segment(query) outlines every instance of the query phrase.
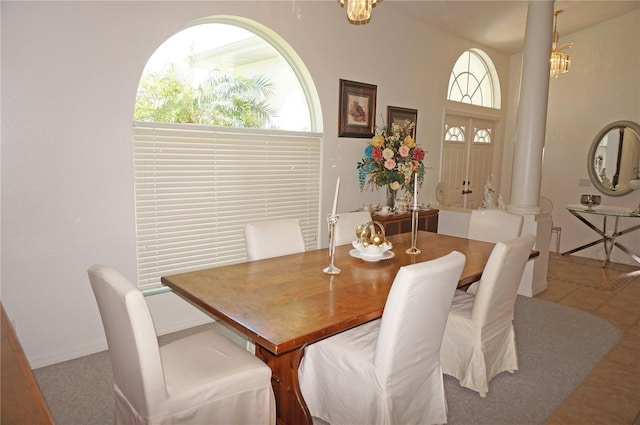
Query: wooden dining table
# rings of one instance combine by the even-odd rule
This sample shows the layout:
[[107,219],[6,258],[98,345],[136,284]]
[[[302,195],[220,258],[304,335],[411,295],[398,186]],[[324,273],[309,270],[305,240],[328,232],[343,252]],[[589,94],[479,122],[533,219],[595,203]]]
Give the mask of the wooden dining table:
[[411,255],[404,253],[411,245],[411,233],[405,233],[387,237],[393,245],[394,257],[375,262],[367,262],[351,256],[352,245],[336,246],[334,264],[341,269],[341,274],[329,275],[322,271],[329,263],[328,249],[319,249],[291,255],[195,271],[163,277],[162,282],[176,293],[216,318],[225,322],[247,336],[256,346],[256,355],[271,367],[278,424],[313,424],[299,387],[298,368],[307,345],[381,317],[390,288],[400,267],[441,257],[455,250],[465,254],[466,262],[458,286],[464,286],[479,280],[494,244],[423,231],[419,231],[417,237],[416,247],[421,250],[421,254]]

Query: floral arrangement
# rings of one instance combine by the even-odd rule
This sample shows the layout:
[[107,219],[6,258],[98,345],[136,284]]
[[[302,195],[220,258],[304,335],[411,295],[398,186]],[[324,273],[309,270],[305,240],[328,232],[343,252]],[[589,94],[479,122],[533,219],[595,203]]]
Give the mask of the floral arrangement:
[[415,125],[413,121],[406,120],[399,124],[395,123],[381,128],[376,128],[376,134],[365,149],[363,158],[357,165],[360,187],[362,191],[366,186],[375,189],[387,186],[394,192],[401,188],[412,195],[414,188],[414,173],[418,173],[418,183],[423,184],[425,168],[423,162],[426,152],[418,146],[411,135]]

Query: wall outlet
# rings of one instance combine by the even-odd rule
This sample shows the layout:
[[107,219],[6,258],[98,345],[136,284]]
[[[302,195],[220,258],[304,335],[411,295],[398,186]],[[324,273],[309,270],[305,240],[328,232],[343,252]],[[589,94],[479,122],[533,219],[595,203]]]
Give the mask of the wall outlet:
[[578,185],[580,186],[584,186],[586,187],[591,186],[591,180],[587,178],[579,178]]

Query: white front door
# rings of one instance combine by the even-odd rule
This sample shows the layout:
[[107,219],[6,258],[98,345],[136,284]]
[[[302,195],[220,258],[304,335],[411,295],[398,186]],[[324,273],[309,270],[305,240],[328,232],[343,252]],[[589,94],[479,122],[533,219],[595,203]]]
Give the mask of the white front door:
[[451,206],[475,209],[482,206],[483,195],[483,187],[486,180],[492,174],[493,138],[495,124],[493,121],[453,115],[446,115],[443,144],[441,180],[448,183],[450,190]]

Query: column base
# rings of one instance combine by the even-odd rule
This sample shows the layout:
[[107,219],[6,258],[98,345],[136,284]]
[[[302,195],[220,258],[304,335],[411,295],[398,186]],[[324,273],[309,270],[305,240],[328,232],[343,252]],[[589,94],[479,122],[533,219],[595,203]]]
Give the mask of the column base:
[[533,248],[540,252],[538,257],[528,262],[525,268],[518,291],[518,295],[532,297],[543,291],[547,288],[547,279],[549,260],[549,252],[552,222],[549,214],[538,214],[534,215],[525,215],[523,224],[522,235],[531,234],[536,235],[536,242]]

